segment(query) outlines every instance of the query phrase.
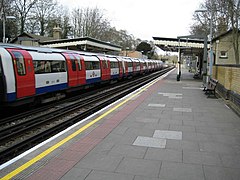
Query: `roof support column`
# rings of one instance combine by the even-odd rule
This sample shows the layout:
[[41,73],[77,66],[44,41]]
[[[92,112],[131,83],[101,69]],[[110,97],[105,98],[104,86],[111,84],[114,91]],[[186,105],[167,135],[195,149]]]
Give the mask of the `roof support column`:
[[207,40],[207,36],[205,36],[204,39],[204,52],[202,64],[202,70],[203,84],[205,85],[207,82],[207,57],[208,59],[207,50],[208,43]]
[[178,52],[178,61],[177,68],[178,66],[177,73],[177,81],[180,81],[181,75],[181,49],[179,45]]

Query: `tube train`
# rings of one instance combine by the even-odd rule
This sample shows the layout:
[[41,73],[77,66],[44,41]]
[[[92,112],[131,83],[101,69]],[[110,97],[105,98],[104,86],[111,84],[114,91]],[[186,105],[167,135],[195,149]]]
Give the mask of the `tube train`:
[[141,59],[126,57],[96,54],[91,53],[57,49],[34,47],[30,47],[18,45],[4,44],[0,44],[0,106],[16,106],[31,103],[44,103],[60,99],[66,96],[68,92],[76,91],[96,84],[97,83],[101,83],[120,80],[128,77],[140,75],[162,69],[163,65],[162,61],[156,60]]

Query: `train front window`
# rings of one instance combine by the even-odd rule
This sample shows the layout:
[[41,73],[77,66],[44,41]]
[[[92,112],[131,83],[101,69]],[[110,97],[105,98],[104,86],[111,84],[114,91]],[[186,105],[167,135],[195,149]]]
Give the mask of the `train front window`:
[[24,59],[23,55],[19,52],[15,52],[14,50],[13,54],[15,58],[16,68],[17,66],[17,71],[18,75],[23,76],[21,75],[26,75],[26,72]]

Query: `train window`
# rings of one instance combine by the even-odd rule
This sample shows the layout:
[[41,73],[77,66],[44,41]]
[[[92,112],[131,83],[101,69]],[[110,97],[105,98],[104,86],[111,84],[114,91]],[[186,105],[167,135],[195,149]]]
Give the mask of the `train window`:
[[60,72],[66,72],[66,65],[65,61],[52,61],[51,63],[52,67],[52,71],[53,73]]
[[13,53],[15,58],[17,69],[17,70],[18,75],[22,76],[20,75],[26,75],[26,72],[24,59],[23,55],[19,52],[15,52],[15,50]]
[[110,62],[111,69],[112,68],[118,68],[119,67],[118,62]]
[[34,60],[33,62],[35,74],[50,73],[62,72],[66,72],[66,68],[65,63],[64,61],[59,61],[55,60],[57,61],[44,60],[38,61]]
[[133,67],[133,63],[131,62],[129,62],[128,65],[128,67]]
[[93,63],[92,61],[93,67],[93,69],[100,69],[100,63],[96,61],[94,61]]
[[92,62],[86,61],[85,62],[85,66],[86,70],[93,70],[93,67]]
[[85,61],[85,64],[86,70],[91,70],[100,69],[100,63],[97,61]]
[[120,69],[121,68],[123,68],[123,66],[121,62],[119,62]]
[[76,71],[76,66],[77,68],[75,61],[75,57],[72,55],[70,55],[71,62],[72,70],[72,71]]
[[108,67],[108,61],[107,60],[103,60],[102,63],[103,69],[107,69]]
[[76,57],[78,64],[77,62],[78,66],[78,68],[81,72],[82,69],[81,60],[79,56],[77,55],[74,56]]

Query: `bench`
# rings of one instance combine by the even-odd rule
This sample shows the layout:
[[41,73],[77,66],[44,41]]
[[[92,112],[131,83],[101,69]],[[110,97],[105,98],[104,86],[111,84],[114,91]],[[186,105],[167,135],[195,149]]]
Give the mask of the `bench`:
[[210,78],[208,83],[206,87],[204,87],[205,94],[209,95],[207,96],[209,97],[212,93],[216,98],[216,89],[218,82],[219,81],[213,78]]

